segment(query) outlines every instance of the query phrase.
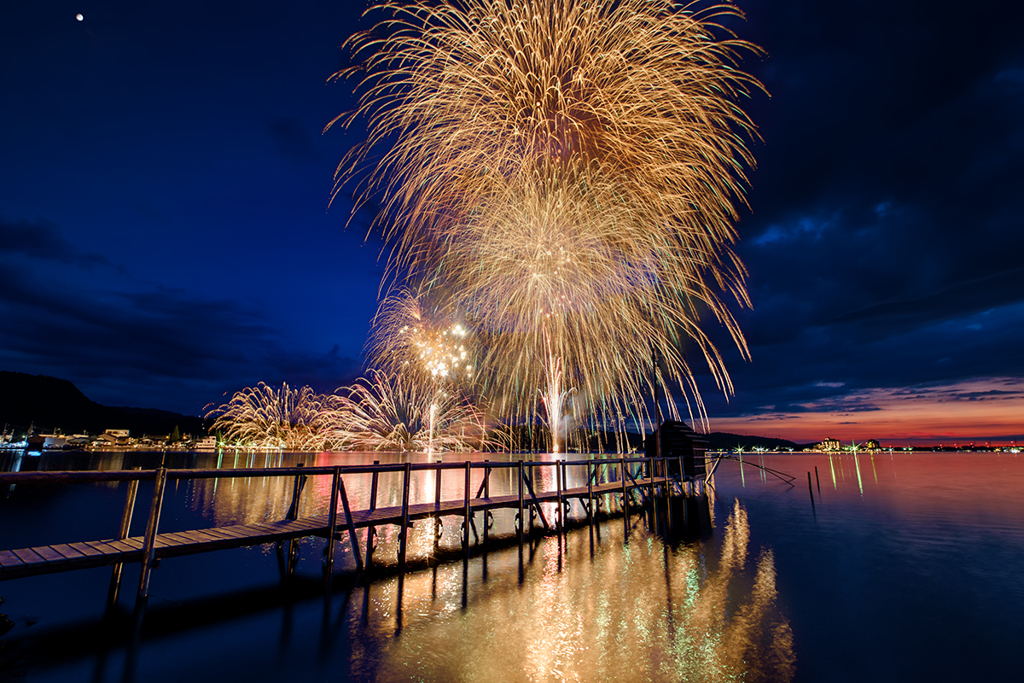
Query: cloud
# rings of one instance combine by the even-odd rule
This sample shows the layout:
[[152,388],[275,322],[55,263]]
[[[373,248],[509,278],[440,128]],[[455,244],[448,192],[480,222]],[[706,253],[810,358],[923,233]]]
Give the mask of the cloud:
[[0,271],[0,311],[6,323],[0,329],[0,368],[56,376],[74,381],[89,398],[102,403],[156,407],[196,414],[205,403],[216,400],[219,396],[262,381],[312,385],[321,390],[350,381],[361,365],[356,359],[340,356],[338,347],[322,353],[299,349],[285,343],[262,309],[229,299],[206,298],[178,289],[148,287],[123,281],[124,290],[104,289],[79,282],[69,286],[58,274],[41,275],[38,270],[17,266]]
[[85,267],[91,267],[97,265],[109,265],[107,258],[100,254],[80,251],[63,237],[57,225],[44,219],[11,221],[0,217],[0,258],[28,257],[48,261],[53,261]]
[[[741,36],[767,48],[767,59],[745,63],[766,85],[773,99],[746,104],[765,141],[752,149],[758,160],[749,195],[752,212],[741,217],[737,252],[748,268],[752,310],[736,313],[749,344],[752,360],[744,363],[717,329],[710,332],[724,352],[737,394],[728,401],[712,389],[704,394],[711,417],[764,416],[764,405],[810,417],[851,404],[863,411],[874,401],[866,392],[945,383],[951,386],[992,377],[1024,376],[1019,330],[1024,328],[1024,229],[1024,205],[1017,199],[1024,180],[1024,104],[1020,75],[1024,57],[1024,4],[1004,2],[999,15],[1017,24],[992,27],[992,32],[963,32],[964,21],[984,21],[981,8],[941,9],[922,0],[852,6],[806,2],[780,4],[754,0],[743,4],[749,20],[734,27]],[[954,399],[952,394],[943,400],[993,405],[995,396]]]

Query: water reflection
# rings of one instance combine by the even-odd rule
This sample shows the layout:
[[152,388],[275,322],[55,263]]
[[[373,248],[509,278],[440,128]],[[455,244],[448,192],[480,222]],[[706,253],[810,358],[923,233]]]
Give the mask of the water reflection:
[[[490,581],[483,583],[475,575],[467,610],[462,610],[462,568],[456,564],[406,576],[401,616],[395,614],[397,579],[367,588],[365,617],[352,627],[354,677],[381,680],[685,680],[788,681],[795,673],[792,633],[787,619],[776,610],[775,563],[771,551],[760,551],[755,562],[749,560],[749,522],[746,510],[736,502],[717,541],[672,547],[653,536],[635,532],[631,543],[622,545],[622,527],[612,523],[602,530],[604,541],[591,556],[584,530],[568,535],[564,545],[556,538],[544,538],[521,586],[515,584],[514,553],[500,553],[490,556]],[[399,637],[391,637],[399,618],[403,621]]]

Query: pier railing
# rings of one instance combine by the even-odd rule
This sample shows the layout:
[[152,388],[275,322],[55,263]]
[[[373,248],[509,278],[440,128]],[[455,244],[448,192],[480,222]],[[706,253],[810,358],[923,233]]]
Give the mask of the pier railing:
[[[602,505],[607,514],[622,514],[628,539],[630,509],[646,508],[662,495],[696,493],[704,484],[703,478],[686,475],[693,468],[680,457],[628,457],[579,460],[435,462],[329,466],[228,469],[173,469],[105,471],[57,471],[0,473],[0,485],[129,482],[120,527],[115,538],[0,551],[0,580],[100,566],[114,566],[108,601],[117,602],[123,563],[140,562],[142,567],[136,600],[147,597],[151,574],[161,558],[277,542],[288,574],[295,570],[298,537],[315,536],[327,538],[323,564],[325,578],[333,575],[336,541],[348,539],[359,572],[372,564],[377,526],[398,525],[398,568],[401,575],[406,571],[408,530],[417,519],[462,517],[461,544],[467,560],[471,549],[470,532],[479,546],[482,538],[476,527],[476,513],[484,513],[482,544],[488,544],[491,510],[515,509],[515,531],[520,547],[539,519],[545,533],[564,533],[572,500],[578,501],[586,513],[587,522],[593,525]],[[284,519],[273,522],[212,527],[160,534],[160,522],[168,481],[245,478],[255,477],[293,477],[291,502]],[[328,515],[300,516],[300,502],[308,477],[331,477]],[[128,536],[136,505],[138,485],[142,481],[155,481],[144,536]],[[380,475],[390,473],[402,474],[401,506],[378,507]],[[370,475],[369,503],[367,509],[352,510],[344,480],[355,475]],[[409,502],[413,477],[422,472],[436,472],[433,502]],[[442,501],[442,476],[446,471],[462,473],[463,497]],[[491,496],[491,473],[511,469],[512,492]],[[553,468],[554,489],[539,490],[537,472]],[[586,485],[569,487],[569,469],[584,469]],[[365,561],[356,531],[366,527]],[[473,491],[472,470],[484,470],[483,478]],[[554,506],[554,519],[548,521],[543,505]],[[441,536],[437,533],[434,544],[436,551]],[[618,504],[606,504],[609,497]]]

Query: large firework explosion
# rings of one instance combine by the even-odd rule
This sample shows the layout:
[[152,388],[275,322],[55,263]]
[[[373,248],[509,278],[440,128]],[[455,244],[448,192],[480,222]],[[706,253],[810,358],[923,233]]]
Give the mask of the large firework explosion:
[[248,387],[235,393],[227,403],[207,411],[206,416],[216,418],[211,430],[220,432],[228,445],[244,448],[279,449],[294,451],[317,451],[331,448],[332,442],[328,435],[330,424],[327,420],[338,397],[317,394],[308,386],[293,390],[285,383],[279,388],[260,383],[255,387]]
[[329,433],[332,440],[359,451],[375,451],[388,450],[425,452],[480,449],[486,445],[483,416],[470,404],[454,393],[420,383],[399,375],[371,369],[368,378],[360,379],[340,396],[334,410],[324,416],[331,426]]
[[[554,0],[430,2],[417,0],[407,4],[385,3],[373,9],[388,15],[373,31],[355,35],[348,43],[363,66],[338,77],[362,71],[360,106],[341,122],[366,119],[369,137],[339,165],[338,183],[348,182],[374,150],[384,151],[363,189],[384,196],[383,228],[396,244],[389,265],[393,275],[438,284],[479,335],[478,379],[495,406],[514,419],[533,415],[541,395],[561,395],[554,387],[576,389],[592,420],[621,427],[627,416],[641,422],[652,383],[652,357],[659,380],[680,388],[691,413],[704,414],[692,369],[683,353],[691,345],[704,360],[721,390],[732,391],[720,353],[700,329],[701,314],[717,320],[745,356],[746,342],[718,292],[747,305],[743,268],[733,253],[735,202],[743,202],[744,168],[754,163],[743,141],[755,135],[753,125],[735,101],[761,85],[736,68],[738,51],[757,50],[715,22],[741,13],[731,4],[679,4],[665,0]],[[550,377],[555,367],[564,375],[560,384]],[[670,392],[669,414],[679,414]]]

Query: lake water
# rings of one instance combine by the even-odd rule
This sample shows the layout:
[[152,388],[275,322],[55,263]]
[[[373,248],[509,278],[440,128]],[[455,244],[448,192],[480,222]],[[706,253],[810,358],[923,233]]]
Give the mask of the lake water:
[[[154,573],[142,634],[132,643],[125,618],[104,620],[109,568],[0,582],[1,609],[15,625],[0,640],[0,680],[51,681],[379,680],[470,681],[652,680],[657,681],[872,681],[1017,679],[1021,666],[1018,643],[1024,602],[1024,472],[1020,457],[1007,454],[882,454],[871,455],[773,455],[720,463],[708,507],[687,511],[700,524],[684,526],[682,509],[675,508],[671,536],[655,534],[634,514],[626,544],[622,518],[542,539],[520,552],[514,545],[462,561],[417,569],[400,581],[386,572],[369,583],[351,581],[353,559],[347,542],[337,544],[339,574],[326,595],[320,573],[323,540],[303,540],[296,577],[282,583],[274,546],[165,559]],[[119,524],[126,484],[73,484],[58,488],[22,485],[0,488],[0,549],[111,537]],[[281,519],[290,502],[292,481],[283,477],[182,482],[168,492],[160,531]],[[365,463],[387,455],[206,454],[167,454],[168,467],[247,467]],[[105,469],[158,465],[161,454],[50,454],[29,463],[0,453],[0,468]],[[306,486],[302,514],[326,512],[330,478],[316,477]],[[430,520],[418,522],[410,535],[410,559],[431,555],[435,529]],[[142,534],[152,485],[141,484],[132,534]],[[366,507],[369,481],[345,479],[353,507]],[[383,528],[376,559],[394,564],[394,528]],[[139,568],[128,565],[120,605],[130,611]],[[447,472],[441,481],[446,498],[462,497],[462,472]],[[382,482],[380,506],[401,502],[397,475]],[[432,500],[435,482],[422,474],[413,487],[412,500]],[[442,547],[458,548],[458,520],[443,526]],[[507,473],[491,475],[493,495],[512,488]],[[500,512],[493,531],[508,536],[512,518]],[[792,486],[758,468],[758,464],[796,477]],[[489,453],[491,460],[520,458]],[[474,470],[474,491],[483,474]]]

